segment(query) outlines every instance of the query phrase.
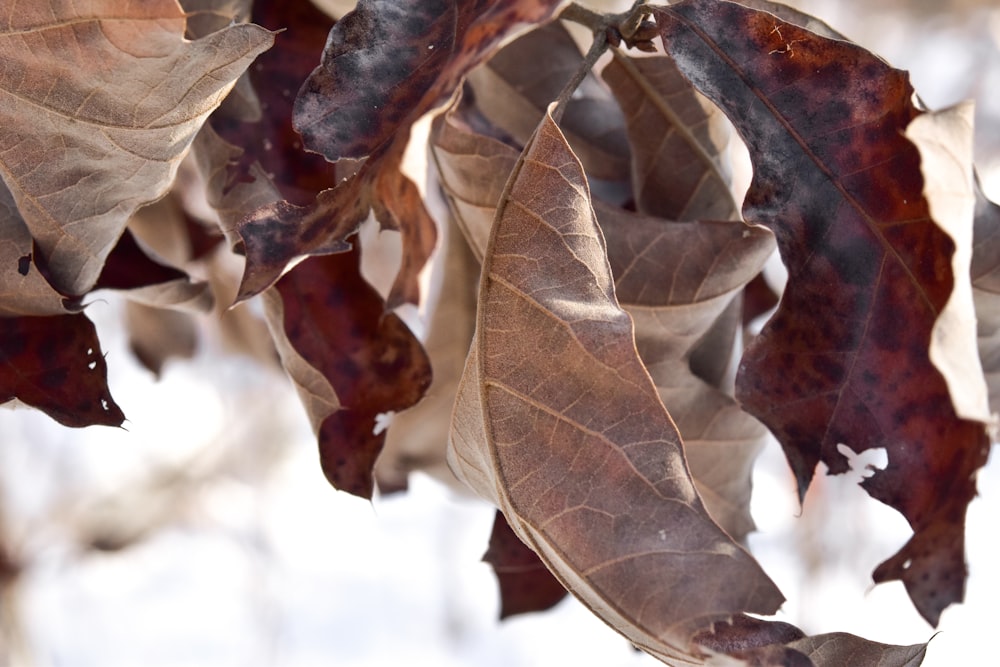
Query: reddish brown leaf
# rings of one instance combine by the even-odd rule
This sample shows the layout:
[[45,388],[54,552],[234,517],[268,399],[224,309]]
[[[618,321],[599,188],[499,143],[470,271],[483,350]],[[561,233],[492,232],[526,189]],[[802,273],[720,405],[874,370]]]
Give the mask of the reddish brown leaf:
[[[432,377],[429,361],[419,342],[397,316],[386,312],[382,298],[359,274],[359,251],[307,258],[279,280],[267,298],[269,324],[276,333],[284,365],[298,385],[319,437],[320,459],[325,476],[336,488],[370,499],[373,489],[372,469],[385,440],[384,432],[375,433],[377,416],[412,406],[422,397]],[[318,390],[307,383],[320,383]]]
[[395,416],[388,431],[385,447],[376,465],[376,480],[382,493],[406,489],[409,471],[418,470],[424,471],[444,483],[464,490],[446,465],[446,452],[450,419],[459,381],[474,332],[479,265],[454,220],[446,229],[446,248],[435,278],[441,281],[424,345],[432,364],[433,380],[424,399],[413,407]]
[[548,610],[566,597],[567,591],[545,566],[536,553],[513,532],[503,514],[498,510],[496,514],[488,548],[483,560],[491,565],[499,583],[501,606],[500,619],[514,615]]
[[94,326],[83,313],[46,317],[0,318],[0,404],[15,398],[44,412],[60,423],[72,427],[95,425],[120,426],[126,417],[112,398],[107,386],[107,367]]
[[958,417],[944,377],[930,360],[931,333],[956,284],[951,262],[956,243],[930,216],[917,148],[902,135],[917,114],[907,76],[851,43],[823,38],[761,12],[723,1],[689,0],[655,12],[664,43],[684,74],[731,118],[750,149],[755,173],[743,210],[746,220],[772,228],[789,271],[789,282],[778,312],[746,353],[738,378],[738,398],[780,439],[804,493],[820,459],[836,474],[848,469],[847,459],[836,450],[840,442],[857,451],[885,447],[890,464],[862,483],[871,495],[902,511],[916,534],[899,553],[876,570],[875,580],[902,579],[922,616],[935,625],[943,608],[964,597],[964,518],[966,505],[975,493],[975,472],[985,461],[988,442],[983,424]]
[[292,113],[295,97],[302,84],[315,67],[317,55],[321,53],[334,20],[308,2],[284,2],[280,0],[254,0],[252,15],[253,22],[273,30],[282,30],[275,34],[273,47],[259,56],[247,74],[260,103],[260,118],[255,122],[244,122],[223,114],[215,114],[210,120],[213,127],[224,140],[243,149],[244,153],[233,167],[230,179],[253,179],[258,176],[250,172],[249,165],[256,161],[286,201],[301,206],[311,204],[317,193],[336,184],[336,168],[321,156],[303,150],[301,138],[292,127]]
[[334,190],[322,193],[315,204],[303,210],[282,202],[262,209],[241,224],[240,235],[247,248],[248,262],[239,298],[246,298],[268,287],[294,257],[343,251],[346,239],[367,214],[371,204],[382,225],[402,232],[405,259],[390,295],[390,305],[419,301],[418,275],[436,241],[434,225],[412,183],[399,172],[411,125],[422,115],[449,97],[467,73],[519,24],[546,20],[558,2],[554,0],[523,0],[499,3],[485,0],[460,4],[450,0],[417,3],[412,0],[362,0],[355,9],[335,24],[328,38],[321,65],[309,76],[296,99],[293,121],[307,148],[335,161],[343,157],[368,158],[360,173]]

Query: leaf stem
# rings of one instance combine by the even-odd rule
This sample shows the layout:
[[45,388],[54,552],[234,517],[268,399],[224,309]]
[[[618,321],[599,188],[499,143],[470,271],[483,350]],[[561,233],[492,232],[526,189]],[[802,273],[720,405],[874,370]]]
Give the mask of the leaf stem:
[[576,89],[589,73],[600,57],[608,49],[608,36],[606,30],[595,31],[592,45],[572,77],[564,87],[555,101],[555,106],[552,111],[552,116],[556,123],[560,122],[566,106]]
[[618,45],[624,40],[627,46],[633,46],[633,39],[647,14],[645,6],[646,0],[636,0],[628,11],[617,14],[607,14],[596,12],[575,2],[567,6],[560,14],[559,18],[586,26],[592,31],[594,38],[591,46],[577,70],[555,100],[556,105],[551,114],[557,123],[561,120],[566,105],[579,85],[583,81],[610,44]]

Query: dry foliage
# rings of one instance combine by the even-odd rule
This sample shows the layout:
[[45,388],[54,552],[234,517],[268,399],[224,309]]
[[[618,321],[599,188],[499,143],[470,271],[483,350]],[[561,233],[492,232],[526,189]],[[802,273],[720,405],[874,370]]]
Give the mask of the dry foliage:
[[[430,470],[491,500],[499,510],[487,558],[500,578],[504,616],[548,608],[569,591],[640,648],[670,664],[825,665],[920,665],[926,645],[893,647],[842,634],[808,637],[791,625],[757,618],[775,613],[785,599],[747,550],[751,469],[768,431],[779,439],[803,496],[820,461],[835,475],[850,468],[842,450],[886,449],[889,464],[862,482],[869,495],[898,510],[914,529],[911,541],[874,571],[875,582],[902,580],[917,610],[932,626],[965,592],[964,522],[977,471],[987,461],[1000,360],[999,207],[983,197],[973,175],[970,105],[935,113],[922,109],[907,76],[812,17],[767,1],[686,0],[607,15],[555,0],[363,0],[337,22],[305,1],[175,0],[16,3],[0,0],[0,91],[0,401],[19,399],[69,426],[120,425],[124,417],[107,388],[107,366],[85,308],[96,289],[121,289],[136,305],[128,310],[133,350],[156,373],[169,356],[190,356],[196,342],[190,313],[260,296],[279,360],[299,390],[316,433],[323,473],[336,488],[364,497],[404,489],[409,470]],[[385,295],[363,278],[357,230],[369,216],[401,236],[402,259]],[[778,302],[759,275],[776,248],[789,273],[788,285],[759,335],[745,325]],[[730,148],[740,140],[748,148],[754,174],[742,205],[733,183]],[[422,342],[393,310],[403,304],[428,304],[433,314]],[[227,284],[211,258],[230,250],[246,258],[242,280]],[[591,29],[594,44],[585,57],[564,25],[571,21]],[[416,178],[410,158],[424,151],[431,178]],[[432,216],[430,188],[441,191],[449,212]],[[433,265],[441,286],[428,295],[422,277]],[[188,276],[196,264],[213,284]],[[381,421],[399,411],[387,437]],[[430,114],[430,135],[414,130]]]

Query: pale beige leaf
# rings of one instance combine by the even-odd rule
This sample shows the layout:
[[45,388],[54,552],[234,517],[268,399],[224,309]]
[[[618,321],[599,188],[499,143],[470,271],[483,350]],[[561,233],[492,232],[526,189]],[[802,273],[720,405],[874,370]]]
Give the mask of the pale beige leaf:
[[746,611],[771,615],[783,601],[781,595],[753,559],[710,519],[686,467],[680,438],[636,352],[631,319],[618,305],[604,242],[594,214],[584,171],[550,116],[545,118],[516,171],[509,191],[502,200],[483,266],[476,338],[460,385],[448,457],[457,475],[501,508],[512,527],[576,596],[639,647],[668,662],[700,664],[705,656],[690,641],[713,622]]
[[933,219],[953,240],[955,248],[952,258],[952,270],[956,280],[950,297],[935,323],[932,331],[930,353],[931,361],[944,376],[957,414],[962,417],[987,423],[991,421],[986,382],[976,346],[977,326],[970,271],[971,267],[975,202],[972,170],[973,104],[967,103],[943,111],[922,114],[913,120],[906,130],[906,136],[917,146],[921,156],[921,169],[926,183],[924,193]]
[[0,120],[0,171],[34,240],[48,261],[54,287],[66,294],[82,294],[90,289],[131,214],[141,205],[161,197],[168,189],[178,165],[199,128],[253,59],[272,44],[272,33],[255,25],[234,25],[192,42],[185,39],[185,16],[175,0],[105,0],[101,2],[36,2],[9,4],[0,25]]
[[[468,80],[474,94],[475,103],[490,122],[510,133],[521,145],[526,142],[543,116],[549,103],[554,101],[582,63],[583,58],[575,42],[562,23],[555,21],[529,32],[505,47],[484,64],[470,73]],[[628,180],[629,150],[622,113],[603,86],[591,74],[580,83],[566,107],[561,124],[570,143],[591,177],[609,180]]]

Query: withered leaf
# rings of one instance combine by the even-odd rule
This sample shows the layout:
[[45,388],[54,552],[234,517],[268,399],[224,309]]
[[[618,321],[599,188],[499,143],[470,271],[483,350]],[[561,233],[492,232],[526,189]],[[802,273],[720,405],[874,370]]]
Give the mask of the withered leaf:
[[360,0],[355,9],[336,23],[329,36],[322,61],[303,86],[296,101],[294,122],[307,147],[333,161],[344,157],[361,158],[368,156],[390,141],[407,141],[410,124],[451,95],[468,71],[484,59],[516,28],[548,19],[560,0],[474,0],[466,3],[453,0]]
[[830,633],[807,637],[791,642],[789,646],[809,657],[816,665],[864,665],[872,667],[918,667],[924,660],[927,644],[904,646],[888,645],[861,639],[846,633]]
[[678,434],[636,352],[630,317],[618,306],[602,236],[590,204],[585,173],[553,121],[547,115],[520,162],[509,191],[501,201],[483,266],[476,336],[461,383],[453,419],[449,460],[458,476],[502,510],[516,534],[534,550],[570,591],[639,647],[663,659],[698,660],[702,654],[690,641],[706,625],[746,610],[770,615],[783,599],[758,565],[711,520],[690,479]]
[[737,207],[731,191],[731,176],[726,153],[731,130],[728,120],[687,82],[671,59],[666,57],[631,57],[618,51],[602,73],[625,112],[629,138],[632,148],[632,181],[637,211],[680,221],[712,219],[723,220],[738,218]]
[[364,0],[334,25],[326,44],[322,61],[304,83],[296,99],[293,122],[306,147],[334,161],[344,158],[368,158],[360,172],[334,189],[321,193],[314,205],[301,209],[282,203],[260,210],[242,224],[239,233],[248,249],[248,263],[239,298],[245,299],[270,285],[294,257],[343,251],[347,238],[367,215],[371,205],[382,226],[402,232],[405,260],[389,297],[390,305],[419,301],[418,275],[436,242],[434,225],[409,179],[399,172],[411,127],[421,116],[451,96],[466,74],[514,30],[528,23],[542,22],[550,16],[559,0],[521,0],[499,3],[483,0],[458,4],[453,0],[418,2],[411,0]]
[[120,426],[126,417],[112,398],[107,386],[107,367],[93,323],[82,313],[44,317],[0,318],[0,405],[16,398],[26,404],[41,410],[63,425],[77,427],[93,425]]
[[105,2],[72,3],[34,2],[9,12],[0,24],[0,88],[6,92],[0,104],[0,143],[3,178],[49,270],[49,280],[62,294],[81,295],[90,289],[131,214],[141,205],[158,198],[166,191],[197,130],[255,56],[270,46],[271,33],[255,25],[231,26],[196,41],[185,40],[185,15],[176,1],[152,0],[142,3],[114,0]]
[[434,278],[441,281],[424,345],[432,366],[433,380],[424,398],[415,406],[396,415],[388,431],[384,449],[377,462],[375,471],[378,487],[383,493],[406,489],[409,471],[420,470],[453,487],[460,487],[446,464],[446,452],[451,413],[460,379],[474,330],[479,266],[466,241],[452,220],[445,231],[445,252]]
[[180,270],[153,259],[141,248],[130,230],[126,229],[107,258],[101,273],[93,287],[94,290],[106,289],[123,290],[129,299],[149,306],[168,307],[183,310],[204,311],[211,310],[214,303],[210,287],[207,283],[193,282],[187,274]]
[[1000,206],[988,199],[977,181],[975,189],[976,196],[973,252],[971,266],[971,273],[978,325],[978,349],[988,383],[990,409],[994,412],[1000,411]]
[[370,499],[374,486],[372,469],[384,443],[385,433],[376,429],[378,416],[410,407],[422,397],[431,379],[430,363],[418,340],[395,314],[385,312],[384,300],[359,274],[359,250],[307,259],[292,269],[267,292],[265,301],[268,321],[287,371],[296,383],[318,436],[322,469],[328,480],[337,488]]
[[[741,541],[754,526],[749,510],[752,465],[767,436],[762,424],[740,410],[733,399],[693,373],[689,362],[693,350],[739,295],[743,286],[757,274],[774,248],[773,235],[760,228],[751,228],[740,222],[673,222],[597,204],[595,208],[604,234],[617,297],[635,323],[636,348],[683,440],[686,458],[696,486],[711,516],[734,538]],[[713,351],[725,364],[732,358],[732,338],[721,339],[730,346]],[[729,327],[738,327],[738,318],[728,318]]]
[[[491,123],[507,131],[521,146],[527,141],[542,118],[549,103],[555,99],[582,64],[583,58],[575,41],[561,22],[554,21],[529,32],[506,45],[481,66],[470,72],[468,79],[476,106]],[[629,170],[629,149],[622,112],[608,92],[591,73],[579,85],[566,105],[561,124],[563,131],[589,176],[606,180],[627,181]]]
[[789,283],[777,312],[745,354],[737,380],[737,396],[781,441],[803,494],[820,459],[836,474],[848,469],[847,459],[836,450],[841,442],[857,452],[883,447],[888,451],[889,466],[862,482],[871,495],[903,512],[916,534],[898,554],[875,570],[875,580],[902,579],[919,612],[934,625],[945,606],[962,599],[965,579],[964,520],[966,505],[975,493],[975,471],[984,463],[989,444],[983,424],[959,417],[943,375],[931,361],[931,331],[959,279],[952,265],[957,243],[931,217],[920,168],[920,153],[902,133],[918,115],[907,76],[851,43],[827,39],[777,19],[774,15],[724,1],[689,0],[655,12],[665,47],[684,74],[729,116],[749,147],[755,175],[742,210],[747,221],[772,228],[789,273]]
[[435,119],[431,137],[431,150],[444,192],[457,222],[469,243],[475,257],[480,261],[484,256],[497,205],[507,180],[518,159],[518,150],[507,143],[474,130],[462,112],[474,112],[468,105],[457,105]]
[[548,610],[566,597],[567,591],[545,566],[534,551],[530,548],[513,532],[503,514],[498,510],[496,514],[488,548],[483,560],[491,565],[499,583],[501,604],[500,619],[514,615]]

